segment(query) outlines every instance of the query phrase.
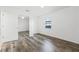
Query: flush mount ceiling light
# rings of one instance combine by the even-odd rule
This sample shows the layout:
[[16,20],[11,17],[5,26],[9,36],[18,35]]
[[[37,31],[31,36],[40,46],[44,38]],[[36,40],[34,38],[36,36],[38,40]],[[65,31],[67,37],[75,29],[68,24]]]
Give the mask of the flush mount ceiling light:
[[30,12],[30,10],[25,10],[26,12]]
[[44,8],[44,6],[39,6],[42,8]]
[[21,19],[24,19],[24,16],[21,16]]

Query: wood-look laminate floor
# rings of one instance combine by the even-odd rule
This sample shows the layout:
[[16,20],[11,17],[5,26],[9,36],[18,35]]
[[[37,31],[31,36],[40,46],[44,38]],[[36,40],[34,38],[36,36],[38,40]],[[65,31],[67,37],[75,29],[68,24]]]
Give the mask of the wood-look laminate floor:
[[63,40],[53,37],[46,36],[41,34],[36,34],[32,37],[29,37],[29,32],[25,31],[21,32],[18,33],[19,37],[18,35],[19,39],[17,40],[3,43],[1,48],[1,52],[78,52],[79,50],[79,45],[74,43]]

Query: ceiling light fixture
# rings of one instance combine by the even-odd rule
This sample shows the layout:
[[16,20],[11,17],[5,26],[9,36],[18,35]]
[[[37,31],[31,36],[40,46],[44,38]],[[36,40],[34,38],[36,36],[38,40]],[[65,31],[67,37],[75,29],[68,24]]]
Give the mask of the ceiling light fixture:
[[44,8],[44,6],[41,6],[41,8]]
[[25,10],[26,12],[30,12],[30,10]]
[[21,16],[22,19],[24,19],[24,16]]

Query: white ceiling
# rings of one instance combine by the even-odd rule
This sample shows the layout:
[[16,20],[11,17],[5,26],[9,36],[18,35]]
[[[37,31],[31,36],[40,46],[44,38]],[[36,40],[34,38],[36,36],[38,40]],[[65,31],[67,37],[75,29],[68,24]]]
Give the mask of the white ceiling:
[[[3,9],[7,11],[5,12],[9,12],[17,14],[19,16],[20,15],[29,16],[27,15],[39,16],[46,13],[50,12],[54,12],[61,9],[68,7],[66,6],[46,6],[43,8],[42,8],[39,6],[1,6],[0,9]],[[29,9],[29,12],[24,11],[27,10],[28,11]]]

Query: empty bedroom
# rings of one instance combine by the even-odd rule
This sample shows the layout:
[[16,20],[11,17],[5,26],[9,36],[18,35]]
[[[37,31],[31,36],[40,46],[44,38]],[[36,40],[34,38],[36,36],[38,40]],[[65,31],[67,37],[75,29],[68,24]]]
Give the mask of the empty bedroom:
[[42,6],[44,7],[38,6],[0,6],[0,51],[3,52],[79,52],[79,26],[78,28],[79,22],[79,6]]

